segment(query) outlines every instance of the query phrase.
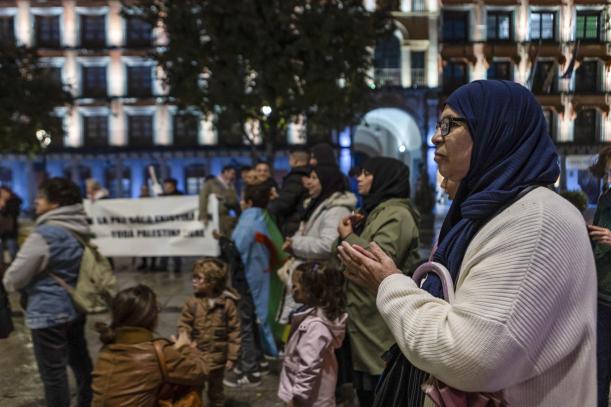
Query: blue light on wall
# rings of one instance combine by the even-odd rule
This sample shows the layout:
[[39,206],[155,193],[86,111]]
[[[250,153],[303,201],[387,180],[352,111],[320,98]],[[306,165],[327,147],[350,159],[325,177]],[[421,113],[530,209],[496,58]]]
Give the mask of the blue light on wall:
[[339,133],[339,143],[340,147],[344,148],[348,148],[351,147],[351,136],[350,134],[351,132],[349,127],[347,127]]

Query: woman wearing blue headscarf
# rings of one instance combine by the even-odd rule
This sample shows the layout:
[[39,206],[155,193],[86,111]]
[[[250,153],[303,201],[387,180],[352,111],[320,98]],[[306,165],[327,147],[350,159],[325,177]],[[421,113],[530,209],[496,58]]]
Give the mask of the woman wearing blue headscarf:
[[443,176],[460,186],[442,227],[433,260],[447,266],[456,287],[455,300],[450,304],[442,300],[440,279],[430,274],[421,288],[400,272],[389,258],[373,242],[369,252],[344,242],[339,252],[348,278],[377,292],[377,306],[403,353],[412,364],[452,387],[467,392],[502,392],[508,403],[515,406],[595,406],[596,402],[595,346],[596,272],[585,224],[581,215],[572,205],[545,186],[553,184],[559,176],[558,158],[548,134],[540,105],[526,88],[509,81],[476,81],[458,89],[448,98],[433,139],[436,148],[435,159]]

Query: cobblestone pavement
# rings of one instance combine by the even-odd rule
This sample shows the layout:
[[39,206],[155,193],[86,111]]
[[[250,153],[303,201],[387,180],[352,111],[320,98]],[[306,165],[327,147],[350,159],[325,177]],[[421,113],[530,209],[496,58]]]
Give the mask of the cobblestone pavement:
[[[24,326],[17,296],[10,296],[15,314],[14,321],[16,329],[7,340],[0,340],[0,407],[31,407],[43,405],[42,385],[39,378],[33,354],[30,333]],[[136,271],[136,262],[130,258],[115,258],[115,262],[120,289],[139,283],[147,284],[156,291],[162,310],[157,331],[160,336],[168,337],[175,333],[175,328],[181,307],[186,297],[191,293],[190,272],[193,258],[185,259],[182,273]],[[226,388],[227,406],[283,406],[276,396],[279,366],[272,364],[272,373],[265,377],[261,386],[248,389],[232,389]],[[88,316],[86,335],[91,356],[94,361],[101,345],[93,328],[95,321],[108,321],[108,314]],[[429,219],[422,231],[422,257],[428,256],[433,238],[433,221]],[[343,405],[349,407],[353,404],[348,402]]]

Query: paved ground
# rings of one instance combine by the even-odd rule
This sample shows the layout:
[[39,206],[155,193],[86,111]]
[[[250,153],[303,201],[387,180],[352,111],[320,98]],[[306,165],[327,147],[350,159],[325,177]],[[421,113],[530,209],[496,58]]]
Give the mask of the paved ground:
[[[42,389],[34,359],[29,331],[24,327],[20,310],[14,318],[16,330],[7,340],[0,340],[0,407],[31,407],[43,405]],[[115,262],[120,289],[139,283],[147,284],[157,292],[162,309],[157,333],[161,336],[168,337],[175,333],[176,322],[182,305],[187,295],[191,294],[190,271],[193,258],[185,261],[182,273],[135,271],[135,265],[130,258],[117,258]],[[272,365],[272,373],[264,379],[261,386],[253,389],[242,389],[238,390],[226,389],[227,406],[282,406],[276,396],[278,376],[278,367]],[[94,322],[108,319],[107,313],[88,317],[87,338],[90,351],[94,361],[101,345],[93,328]],[[425,223],[422,238],[422,255],[427,257],[432,243],[434,228],[438,230],[439,224],[433,226],[433,220],[429,219]],[[11,300],[13,304],[13,310],[19,310],[18,299],[15,295]],[[345,403],[345,407],[350,407],[351,403]]]

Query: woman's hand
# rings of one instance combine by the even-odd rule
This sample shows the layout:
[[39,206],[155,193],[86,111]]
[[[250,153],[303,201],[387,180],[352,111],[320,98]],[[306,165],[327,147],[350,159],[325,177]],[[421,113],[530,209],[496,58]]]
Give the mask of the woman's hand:
[[345,266],[345,276],[354,283],[376,294],[381,283],[385,278],[393,274],[400,273],[393,261],[375,242],[371,242],[370,247],[370,252],[357,245],[351,245],[345,241],[338,247],[339,257],[341,261]]
[[286,239],[283,244],[282,249],[283,251],[287,253],[292,254],[292,245],[293,241],[292,238],[286,238]]
[[352,215],[351,215],[344,217],[340,222],[338,227],[338,231],[341,239],[342,240],[346,239],[351,233],[353,233],[352,223],[351,219]]
[[608,228],[592,225],[588,225],[589,233],[591,239],[600,244],[608,246],[611,246],[611,230],[607,229]]

